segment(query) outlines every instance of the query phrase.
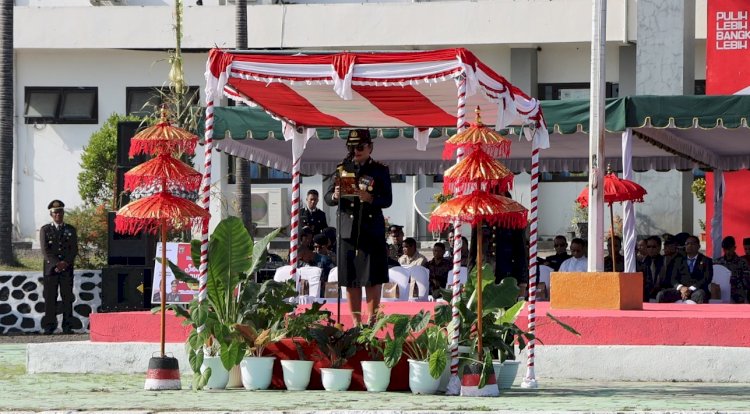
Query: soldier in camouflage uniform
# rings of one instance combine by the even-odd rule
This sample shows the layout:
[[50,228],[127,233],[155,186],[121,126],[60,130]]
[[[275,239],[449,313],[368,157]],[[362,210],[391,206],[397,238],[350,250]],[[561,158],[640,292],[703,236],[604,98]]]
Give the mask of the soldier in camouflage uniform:
[[724,251],[724,255],[714,261],[714,264],[725,266],[731,273],[730,280],[730,294],[732,303],[747,303],[748,293],[748,287],[750,287],[750,267],[746,261],[736,254],[736,242],[733,236],[727,236],[722,241],[721,246]]

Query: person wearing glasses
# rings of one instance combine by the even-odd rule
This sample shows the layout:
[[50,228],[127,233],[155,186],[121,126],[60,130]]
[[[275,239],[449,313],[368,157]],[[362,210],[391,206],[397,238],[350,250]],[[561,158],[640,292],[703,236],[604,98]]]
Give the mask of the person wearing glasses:
[[555,255],[549,256],[545,258],[542,264],[546,265],[550,267],[555,271],[559,271],[561,264],[572,256],[567,252],[568,243],[566,237],[562,235],[559,235],[554,238],[553,244],[555,251]]
[[379,306],[382,284],[388,282],[387,250],[385,232],[385,220],[382,210],[392,205],[392,188],[389,170],[387,166],[372,159],[373,143],[368,130],[364,129],[350,130],[346,143],[348,155],[335,171],[335,178],[324,197],[326,204],[330,206],[338,206],[337,220],[340,243],[337,255],[339,285],[346,287],[349,307],[355,323],[362,324],[362,286],[366,292],[368,318],[373,318]]
[[685,240],[685,256],[683,260],[687,269],[683,272],[673,272],[671,281],[673,288],[662,290],[657,296],[658,303],[670,303],[678,301],[682,301],[686,303],[697,304],[707,302],[710,297],[709,285],[713,278],[713,264],[712,260],[699,252],[700,246],[700,240],[695,236],[689,234]]
[[[62,333],[67,334],[72,333],[74,320],[72,311],[74,299],[73,288],[73,278],[74,260],[78,253],[77,234],[75,227],[64,222],[64,203],[59,200],[54,200],[47,205],[52,222],[41,227],[40,232],[40,244],[43,257],[43,295],[45,306],[45,314],[41,322],[41,326],[45,335],[52,335],[57,328],[57,314],[62,312]],[[61,310],[57,305],[58,289],[61,297]]]

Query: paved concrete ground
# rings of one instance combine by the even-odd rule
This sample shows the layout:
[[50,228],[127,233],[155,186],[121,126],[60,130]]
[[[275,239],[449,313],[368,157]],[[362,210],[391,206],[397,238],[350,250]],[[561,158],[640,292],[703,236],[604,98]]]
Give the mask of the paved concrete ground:
[[190,376],[182,375],[184,391],[151,392],[142,390],[145,376],[120,374],[26,374],[25,365],[26,352],[24,344],[1,344],[0,349],[0,411],[12,412],[21,411],[35,412],[58,410],[99,411],[132,411],[163,412],[167,411],[314,412],[348,411],[355,412],[373,411],[386,412],[467,412],[471,411],[554,412],[692,411],[709,412],[750,412],[750,384],[619,382],[567,381],[539,379],[541,386],[538,390],[511,389],[498,398],[476,398],[436,396],[416,396],[409,393],[323,392],[314,391],[302,392],[270,391],[254,392],[239,390],[194,392],[187,389],[190,383]]

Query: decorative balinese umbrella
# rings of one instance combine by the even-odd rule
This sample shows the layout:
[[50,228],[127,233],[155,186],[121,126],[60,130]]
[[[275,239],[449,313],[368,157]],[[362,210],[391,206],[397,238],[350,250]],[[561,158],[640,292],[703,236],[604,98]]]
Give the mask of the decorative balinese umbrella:
[[494,158],[504,158],[509,156],[510,152],[511,140],[503,136],[499,133],[491,128],[486,127],[481,121],[480,110],[478,106],[475,110],[476,116],[476,122],[470,125],[470,127],[454,135],[447,140],[444,146],[443,155],[444,160],[452,157],[456,150],[460,148],[467,149],[476,149],[478,145]]
[[144,187],[154,186],[162,183],[162,180],[166,179],[168,189],[176,187],[185,192],[194,192],[198,190],[203,175],[185,163],[167,154],[159,154],[154,158],[133,168],[125,173],[124,188],[129,191],[133,191],[140,187]]
[[485,191],[496,190],[503,192],[511,188],[514,177],[513,173],[504,165],[500,162],[494,159],[481,148],[477,148],[455,165],[447,169],[444,173],[444,192],[447,194],[464,194],[478,189]]
[[139,132],[132,138],[128,156],[133,157],[142,153],[149,154],[172,154],[179,153],[194,154],[195,149],[198,139],[196,135],[171,124],[168,118],[166,109],[162,107],[162,112],[160,122]]
[[167,267],[166,248],[167,233],[169,229],[181,229],[207,221],[210,214],[190,200],[173,195],[170,190],[175,189],[188,193],[196,191],[200,183],[201,175],[187,165],[174,158],[173,153],[194,153],[197,136],[180,128],[170,125],[164,107],[161,122],[136,134],[131,141],[130,156],[146,153],[157,157],[126,173],[125,187],[136,192],[143,190],[152,195],[133,201],[120,209],[115,216],[115,231],[119,233],[134,234],[144,231],[150,233],[161,233],[162,251],[161,264],[162,276],[160,285],[161,297],[160,358],[150,358],[145,390],[169,389],[181,389],[177,359],[165,357],[166,328],[166,271]]
[[[608,171],[604,178],[604,201],[609,204],[611,222],[610,237],[612,252],[613,272],[616,268],[616,254],[614,246],[614,224],[613,203],[626,201],[641,202],[645,201],[643,198],[648,192],[640,185],[632,181],[619,178],[608,166]],[[588,207],[588,185],[581,192],[576,200],[583,208]]]
[[[477,252],[476,262],[477,266],[477,331],[478,335],[477,352],[479,361],[483,361],[483,350],[482,337],[483,333],[482,320],[483,309],[482,290],[482,247],[481,226],[485,222],[491,225],[497,225],[509,228],[524,228],[527,224],[527,209],[520,204],[509,198],[489,193],[485,191],[477,190],[470,194],[459,196],[447,201],[439,206],[432,212],[429,225],[429,230],[441,230],[448,226],[452,221],[457,219],[477,226]],[[489,383],[495,389],[489,389],[486,394],[479,394],[483,396],[498,396],[498,391],[491,378]]]

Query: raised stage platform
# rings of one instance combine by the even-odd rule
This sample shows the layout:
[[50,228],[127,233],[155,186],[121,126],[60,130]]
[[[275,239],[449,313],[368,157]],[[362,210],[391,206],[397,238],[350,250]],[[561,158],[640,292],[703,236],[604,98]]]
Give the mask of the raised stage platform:
[[[587,310],[549,310],[549,303],[540,303],[537,307],[538,316],[537,335],[543,343],[537,347],[535,364],[537,377],[543,385],[545,378],[564,379],[590,379],[604,381],[665,381],[750,382],[750,372],[742,362],[750,359],[750,305],[702,305],[644,304],[643,311]],[[159,316],[146,312],[91,314],[91,342],[28,344],[27,367],[29,373],[46,372],[100,373],[125,372],[144,372],[151,356],[158,350],[159,332]],[[189,331],[173,314],[167,318],[167,351],[179,359],[182,371],[189,371],[183,343]],[[386,313],[415,313],[422,309],[432,310],[436,303],[391,302],[384,305]],[[562,329],[546,316],[548,311],[580,332],[581,336],[577,337]],[[524,364],[519,370],[519,382],[525,371],[526,352],[519,355]],[[519,318],[518,325],[525,328],[527,319],[525,314]],[[351,318],[344,313],[341,320],[346,324],[351,323]],[[328,305],[334,312],[336,305]]]
[[[750,305],[711,304],[707,305],[663,304],[645,303],[643,310],[633,311],[605,310],[550,310],[548,302],[537,303],[537,336],[546,345],[645,345],[750,347]],[[102,313],[91,314],[90,336],[92,342],[159,342],[159,315],[145,311],[139,312]],[[413,314],[423,309],[431,311],[437,304],[433,302],[387,302],[383,305],[385,313]],[[191,328],[182,326],[179,318],[170,313],[167,317],[167,342],[184,342]],[[548,312],[576,329],[581,335],[575,336],[561,328],[546,316]],[[342,323],[351,326],[351,317],[346,310],[347,306],[342,304]],[[522,329],[527,327],[526,312],[516,322]],[[335,318],[336,306],[328,304],[324,308],[332,311]]]

